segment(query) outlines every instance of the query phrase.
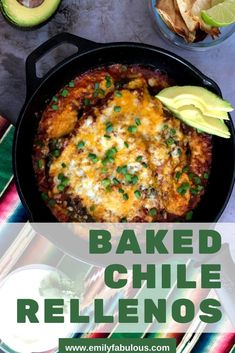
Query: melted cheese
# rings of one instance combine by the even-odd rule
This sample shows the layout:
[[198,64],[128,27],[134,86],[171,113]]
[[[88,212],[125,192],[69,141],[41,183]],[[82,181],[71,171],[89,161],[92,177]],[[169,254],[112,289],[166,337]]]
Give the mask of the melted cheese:
[[[79,196],[83,204],[97,221],[117,222],[124,218],[131,221],[136,217],[142,217],[145,211],[145,221],[151,221],[152,216],[148,216],[148,210],[153,208],[165,210],[170,213],[180,215],[184,214],[187,209],[190,198],[189,192],[182,196],[176,191],[180,184],[185,181],[190,182],[187,176],[183,174],[180,181],[175,180],[174,175],[177,168],[182,168],[186,162],[186,158],[183,147],[185,137],[180,128],[180,122],[173,118],[167,121],[168,129],[174,129],[177,143],[167,144],[168,135],[164,132],[166,121],[161,104],[149,94],[144,79],[138,79],[132,81],[127,88],[121,90],[121,97],[112,95],[105,106],[94,109],[91,115],[83,119],[79,127],[63,151],[60,157],[53,162],[50,168],[50,175],[55,182],[54,193],[58,193],[57,187],[59,183],[58,174],[63,173],[69,180],[69,187],[67,192],[73,197]],[[134,184],[127,181],[125,175],[119,173],[116,168],[127,166],[127,171],[132,177],[137,175],[138,181]],[[104,166],[102,162],[105,158],[108,150],[115,147],[117,151],[113,156],[113,161]],[[90,153],[97,155],[97,162],[89,158]],[[107,124],[111,124],[113,132],[106,132]],[[86,144],[79,150],[77,146],[82,140]],[[117,186],[113,181],[114,177],[121,183]],[[109,179],[110,185],[103,185],[105,179]],[[178,148],[182,148],[181,156],[177,152]],[[62,163],[66,163],[66,168],[61,167]],[[132,125],[136,131],[131,132]],[[138,190],[141,196],[135,194]],[[141,162],[137,157],[142,156]],[[104,137],[109,134],[110,138]]]

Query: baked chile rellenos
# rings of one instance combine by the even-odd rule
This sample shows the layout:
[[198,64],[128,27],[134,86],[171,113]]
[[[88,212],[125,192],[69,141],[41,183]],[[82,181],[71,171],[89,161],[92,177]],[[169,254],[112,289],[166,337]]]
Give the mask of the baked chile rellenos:
[[204,194],[209,175],[212,157],[212,141],[210,136],[187,126],[170,114],[154,96],[161,90],[174,84],[166,74],[136,65],[126,66],[118,64],[107,67],[103,67],[86,72],[67,84],[57,95],[52,98],[42,115],[34,141],[33,152],[33,164],[38,186],[43,198],[53,214],[61,222],[73,221],[82,222],[92,221],[101,222],[151,222],[191,220],[192,212]]

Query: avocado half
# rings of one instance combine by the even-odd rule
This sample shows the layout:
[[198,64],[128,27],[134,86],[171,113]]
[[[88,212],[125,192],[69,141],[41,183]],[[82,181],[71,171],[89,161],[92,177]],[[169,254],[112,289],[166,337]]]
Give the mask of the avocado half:
[[41,2],[41,4],[36,7],[27,7],[22,4],[16,0],[1,0],[1,9],[5,17],[13,24],[20,27],[25,28],[30,28],[35,27],[40,25],[46,21],[55,13],[59,6],[62,0],[45,0]]

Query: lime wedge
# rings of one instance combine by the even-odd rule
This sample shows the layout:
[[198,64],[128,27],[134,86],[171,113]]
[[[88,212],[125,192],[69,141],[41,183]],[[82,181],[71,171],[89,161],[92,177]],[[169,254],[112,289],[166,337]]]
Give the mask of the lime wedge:
[[201,14],[202,18],[206,24],[216,27],[228,26],[229,25],[235,22],[235,0],[226,0],[223,2],[218,4],[207,10],[202,11]]

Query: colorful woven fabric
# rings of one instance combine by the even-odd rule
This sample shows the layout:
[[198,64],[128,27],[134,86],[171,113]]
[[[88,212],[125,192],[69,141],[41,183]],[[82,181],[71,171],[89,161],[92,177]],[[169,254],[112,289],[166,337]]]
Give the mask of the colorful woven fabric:
[[24,209],[20,201],[13,178],[12,163],[12,148],[14,131],[14,127],[8,123],[7,123],[5,119],[0,116],[0,223],[5,222],[23,222],[27,220],[27,217]]

